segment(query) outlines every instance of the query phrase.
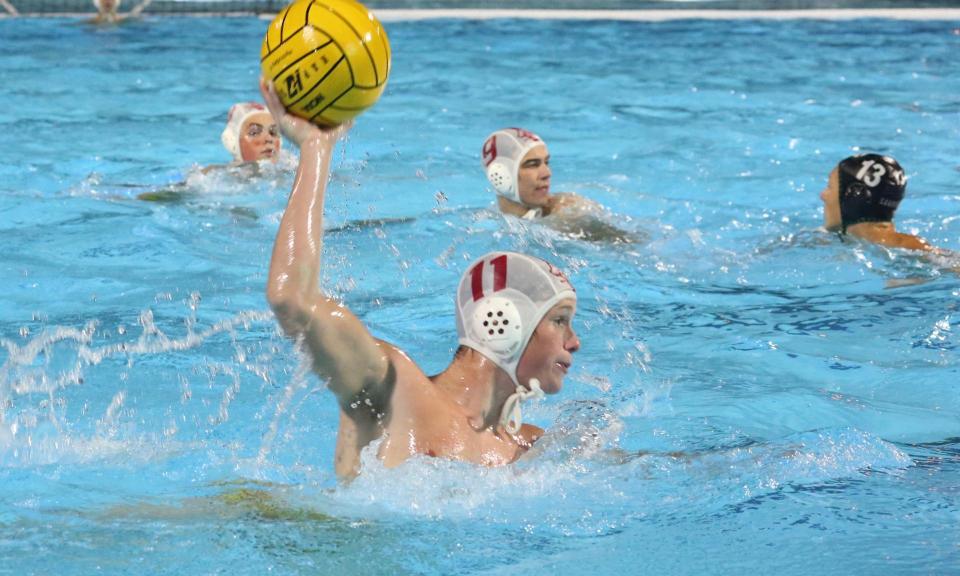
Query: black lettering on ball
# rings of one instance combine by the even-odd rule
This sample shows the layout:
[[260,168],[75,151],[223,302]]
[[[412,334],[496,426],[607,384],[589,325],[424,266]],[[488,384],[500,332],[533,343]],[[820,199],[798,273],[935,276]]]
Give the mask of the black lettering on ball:
[[288,95],[288,97],[293,98],[297,96],[303,88],[302,81],[300,75],[300,71],[296,70],[293,74],[289,75],[285,78],[286,88]]

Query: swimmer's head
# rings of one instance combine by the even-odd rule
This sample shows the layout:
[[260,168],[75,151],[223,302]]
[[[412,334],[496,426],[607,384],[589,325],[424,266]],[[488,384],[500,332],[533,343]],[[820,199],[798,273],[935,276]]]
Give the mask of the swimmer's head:
[[221,136],[221,140],[224,146],[232,155],[235,162],[249,162],[263,160],[269,160],[276,161],[281,145],[279,129],[268,109],[263,105],[253,102],[246,102],[233,105],[229,110],[226,125]]
[[[545,143],[534,133],[518,128],[506,128],[495,132],[486,139],[482,149],[482,161],[488,180],[498,195],[514,202],[525,204],[521,196],[520,183],[520,176],[521,166],[526,156],[536,147],[543,147],[544,158],[540,160],[546,162],[546,150]],[[548,189],[543,191],[548,194]]]
[[102,13],[110,13],[115,12],[118,10],[122,0],[93,0],[93,3],[97,10]]
[[905,195],[906,177],[903,170],[897,161],[891,157],[877,154],[862,154],[849,157],[840,162],[837,167],[837,181],[841,226],[840,233],[845,233],[848,226],[866,222],[891,222],[898,206]]
[[[505,371],[516,385],[520,385],[517,368],[534,332],[543,318],[552,308],[565,299],[576,303],[576,292],[563,273],[551,264],[541,259],[513,252],[492,252],[473,262],[461,278],[456,299],[457,327],[460,344],[478,351]],[[529,381],[521,385],[530,388]]]

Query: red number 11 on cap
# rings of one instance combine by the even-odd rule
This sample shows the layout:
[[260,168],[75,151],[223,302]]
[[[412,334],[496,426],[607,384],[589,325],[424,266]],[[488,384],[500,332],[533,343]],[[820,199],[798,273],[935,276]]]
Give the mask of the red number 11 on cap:
[[[507,255],[503,254],[491,260],[490,263],[493,268],[494,279],[493,286],[493,291],[496,292],[502,290],[506,287],[507,275]],[[485,262],[481,260],[471,271],[471,284],[473,300],[478,301],[484,297],[483,288],[483,272]]]

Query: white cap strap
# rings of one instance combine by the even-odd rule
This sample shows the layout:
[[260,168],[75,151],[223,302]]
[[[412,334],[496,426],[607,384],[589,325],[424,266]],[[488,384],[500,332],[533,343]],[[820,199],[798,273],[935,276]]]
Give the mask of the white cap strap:
[[519,383],[516,388],[516,392],[509,396],[505,402],[500,417],[500,423],[510,435],[514,435],[518,433],[522,426],[522,421],[521,402],[530,398],[541,399],[545,396],[541,388],[539,380],[535,378],[529,379],[530,390],[526,390]]

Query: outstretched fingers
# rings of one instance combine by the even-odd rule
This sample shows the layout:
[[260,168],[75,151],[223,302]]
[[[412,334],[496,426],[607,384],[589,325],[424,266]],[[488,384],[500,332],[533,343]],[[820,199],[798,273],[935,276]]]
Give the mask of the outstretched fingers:
[[277,122],[284,136],[300,147],[309,140],[314,140],[327,144],[332,144],[347,134],[353,124],[352,120],[336,126],[328,127],[322,127],[287,112],[275,90],[274,84],[261,77],[260,82],[260,88],[265,102],[271,114]]
[[271,114],[277,122],[284,136],[290,140],[298,146],[302,146],[304,142],[319,135],[319,129],[308,121],[288,113],[281,102],[272,83],[267,81],[261,77],[260,88],[265,102]]
[[260,91],[270,112],[278,121],[285,113],[285,109],[281,103],[272,83],[267,81],[262,75],[259,82]]

